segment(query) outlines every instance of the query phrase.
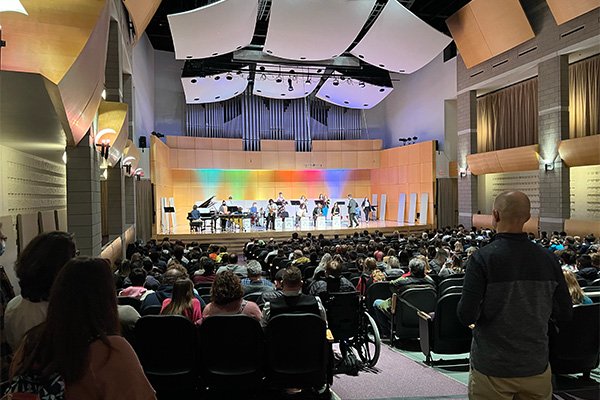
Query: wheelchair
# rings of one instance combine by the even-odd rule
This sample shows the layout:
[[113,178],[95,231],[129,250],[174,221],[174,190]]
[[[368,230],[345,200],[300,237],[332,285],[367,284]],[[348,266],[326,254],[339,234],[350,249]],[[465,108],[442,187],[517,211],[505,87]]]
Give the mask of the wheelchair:
[[373,318],[367,313],[364,301],[358,292],[345,292],[336,293],[332,292],[319,294],[327,313],[328,326],[334,338],[334,343],[339,343],[343,356],[346,351],[353,350],[357,355],[363,367],[371,368],[375,366],[379,358],[381,349],[381,340],[378,328]]

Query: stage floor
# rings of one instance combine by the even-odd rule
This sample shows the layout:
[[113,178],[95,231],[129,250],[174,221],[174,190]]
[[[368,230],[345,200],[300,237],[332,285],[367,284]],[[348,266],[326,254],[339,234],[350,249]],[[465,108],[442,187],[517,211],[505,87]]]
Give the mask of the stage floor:
[[170,232],[162,232],[158,235],[192,235],[196,236],[207,235],[220,235],[243,234],[261,233],[265,234],[269,233],[285,233],[290,234],[294,232],[320,232],[327,231],[327,233],[342,231],[349,231],[345,233],[352,233],[357,230],[360,231],[367,230],[371,231],[383,228],[410,227],[419,227],[423,229],[425,225],[412,225],[399,223],[395,221],[377,221],[361,222],[358,227],[349,228],[346,223],[340,227],[333,228],[329,220],[324,229],[318,229],[311,225],[308,229],[300,229],[300,227],[296,227],[292,230],[279,230],[281,231],[267,230],[261,226],[252,226],[250,231],[243,231],[238,227],[234,230],[221,231],[220,226],[217,220],[217,229],[213,232],[209,227],[205,230],[200,232],[191,232],[188,225],[178,225]]

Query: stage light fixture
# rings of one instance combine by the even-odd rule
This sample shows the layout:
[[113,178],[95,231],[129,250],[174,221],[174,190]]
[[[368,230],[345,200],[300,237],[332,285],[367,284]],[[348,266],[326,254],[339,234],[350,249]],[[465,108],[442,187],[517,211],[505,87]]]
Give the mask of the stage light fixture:
[[292,79],[290,78],[288,78],[288,91],[293,92],[291,91],[295,91],[294,90],[292,83]]
[[306,82],[305,80],[305,84],[309,85],[311,84],[311,80],[310,77],[307,77]]
[[334,80],[332,84],[334,85],[332,86],[337,86],[339,85],[339,81],[337,77],[335,78],[334,79]]
[[365,82],[360,81],[358,86],[361,88],[365,88],[366,86]]
[[282,81],[282,77],[280,76],[278,76],[275,81],[277,83],[281,83]]
[[230,81],[231,80],[233,79],[233,75],[232,77],[231,73],[229,73],[226,75],[226,79]]
[[151,135],[152,135],[158,138],[166,137],[165,136],[165,135],[159,132],[153,131],[152,130]]

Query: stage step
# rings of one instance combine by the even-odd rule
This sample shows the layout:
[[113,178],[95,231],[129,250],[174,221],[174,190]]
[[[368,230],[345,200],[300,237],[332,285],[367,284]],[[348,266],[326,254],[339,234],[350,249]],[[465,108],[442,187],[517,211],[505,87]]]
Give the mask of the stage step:
[[[272,238],[276,241],[280,242],[291,238],[293,231],[258,231],[254,232],[217,233],[213,234],[207,233],[195,233],[161,234],[153,235],[159,241],[168,236],[171,241],[180,240],[185,243],[196,242],[207,245],[211,244],[227,246],[228,252],[233,252],[239,254],[243,254],[243,246],[252,238],[260,239],[267,241]],[[377,230],[387,235],[397,231],[406,235],[413,234],[418,235],[427,230],[433,229],[431,225],[413,225],[409,226],[396,226],[374,227],[370,229],[367,227],[335,229],[303,231],[297,231],[301,237],[305,237],[309,232],[315,237],[321,234],[328,238],[333,238],[336,234],[343,238],[347,235],[352,235],[355,231],[362,232],[366,229],[371,233]]]

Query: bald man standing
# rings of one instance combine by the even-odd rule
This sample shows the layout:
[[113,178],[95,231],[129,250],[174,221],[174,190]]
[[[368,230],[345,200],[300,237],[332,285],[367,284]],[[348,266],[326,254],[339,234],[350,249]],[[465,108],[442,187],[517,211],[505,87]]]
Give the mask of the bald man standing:
[[552,391],[547,332],[549,319],[563,320],[572,318],[572,304],[560,266],[554,255],[528,239],[522,228],[530,217],[530,200],[523,192],[509,191],[500,194],[495,200],[493,208],[493,225],[497,233],[492,241],[471,256],[467,265],[462,295],[457,311],[459,319],[466,325],[474,325],[470,356],[469,399],[551,399]]

